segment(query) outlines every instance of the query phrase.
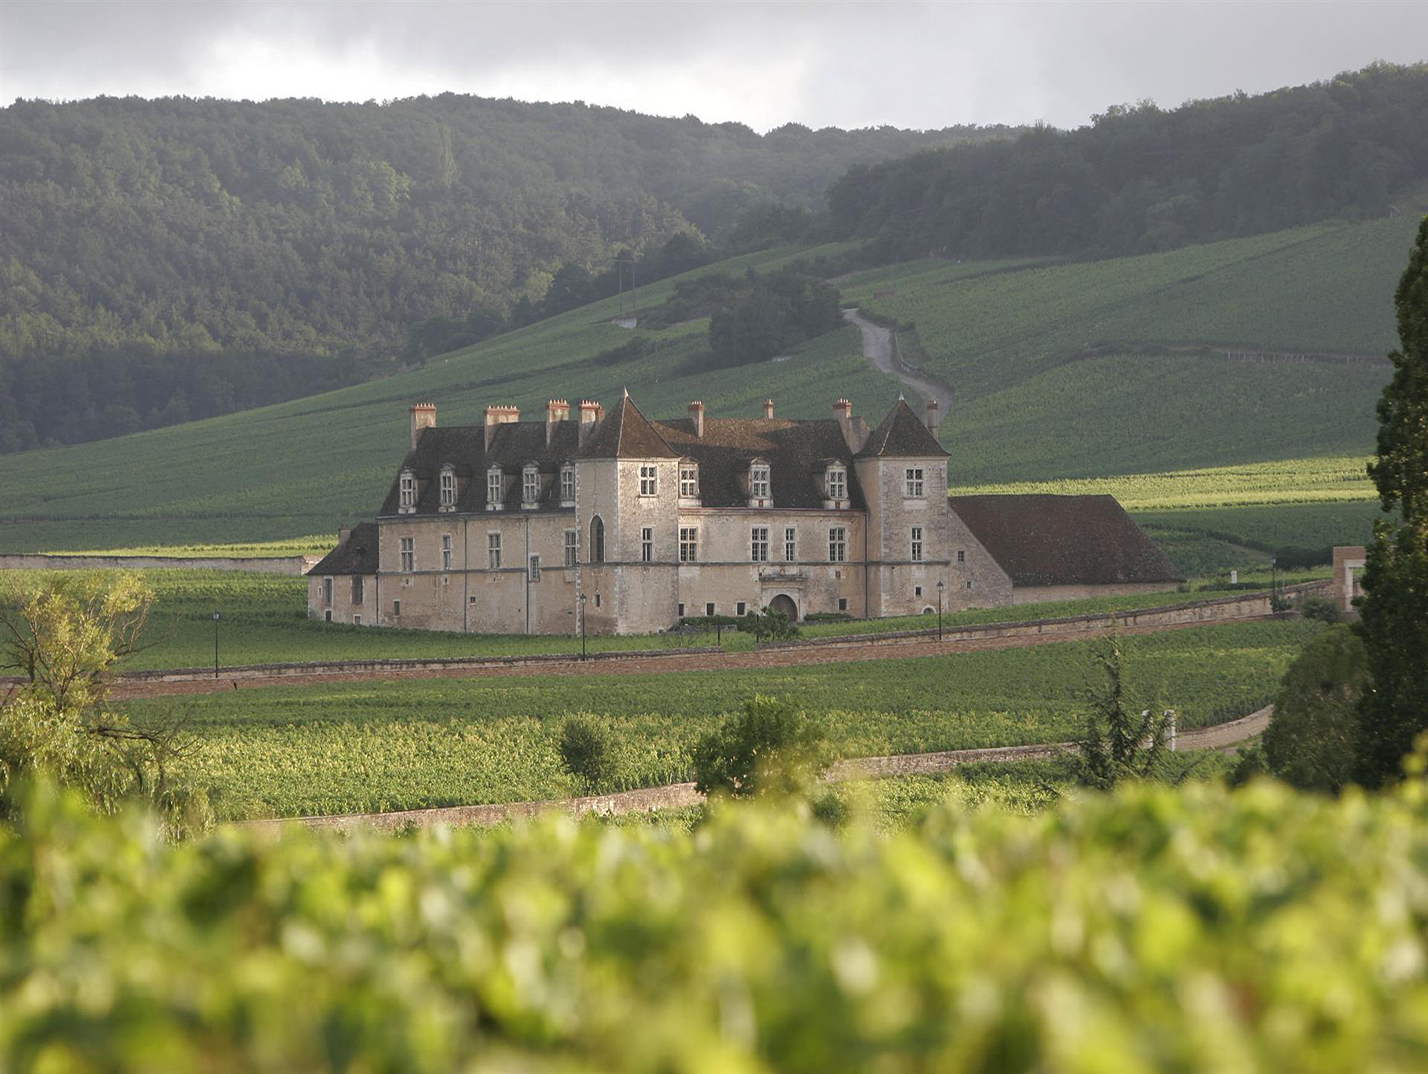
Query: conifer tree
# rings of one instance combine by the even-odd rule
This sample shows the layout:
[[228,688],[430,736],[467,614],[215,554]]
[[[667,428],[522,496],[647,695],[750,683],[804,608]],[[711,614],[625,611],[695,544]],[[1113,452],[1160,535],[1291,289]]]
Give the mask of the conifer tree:
[[1395,297],[1401,350],[1390,355],[1396,369],[1378,404],[1379,429],[1376,462],[1368,467],[1386,513],[1397,512],[1397,517],[1378,520],[1366,558],[1358,629],[1366,645],[1371,682],[1360,705],[1356,774],[1362,785],[1373,787],[1396,778],[1417,734],[1428,728],[1428,221],[1425,217]]

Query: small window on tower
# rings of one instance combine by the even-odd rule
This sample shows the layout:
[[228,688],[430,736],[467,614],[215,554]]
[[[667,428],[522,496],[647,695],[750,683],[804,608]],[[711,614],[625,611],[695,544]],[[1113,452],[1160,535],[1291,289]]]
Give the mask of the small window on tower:
[[657,492],[658,469],[656,465],[650,464],[641,464],[639,468],[639,495],[644,496],[655,496]]

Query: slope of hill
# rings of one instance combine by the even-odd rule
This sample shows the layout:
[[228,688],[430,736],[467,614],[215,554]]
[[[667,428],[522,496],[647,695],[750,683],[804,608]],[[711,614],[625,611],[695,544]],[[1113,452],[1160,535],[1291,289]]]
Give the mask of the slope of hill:
[[[1168,472],[1245,463],[1364,455],[1373,448],[1373,404],[1388,372],[1380,364],[1248,363],[1216,357],[1204,347],[1336,349],[1373,357],[1392,341],[1391,296],[1414,226],[1409,219],[1307,229],[1132,259],[1075,265],[918,263],[869,272],[841,282],[846,297],[895,320],[916,320],[927,367],[954,385],[956,402],[943,431],[957,485]],[[708,321],[694,320],[658,331],[617,327],[617,301],[607,299],[434,361],[420,370],[286,404],[93,444],[0,456],[0,550],[95,548],[174,543],[275,539],[327,531],[374,509],[404,448],[408,404],[430,399],[444,424],[476,423],[487,404],[512,403],[529,412],[553,396],[612,399],[627,385],[648,413],[678,415],[688,400],[700,397],[714,415],[756,414],[767,395],[789,416],[822,416],[837,395],[848,395],[862,414],[881,415],[902,388],[862,360],[859,333],[851,326],[802,346],[789,360],[700,372]],[[766,270],[825,251],[790,248],[731,260],[700,271]],[[643,358],[620,362],[609,353],[634,335],[651,341]],[[636,308],[646,310],[670,296],[674,280],[637,291]],[[1246,503],[1219,497],[1204,478],[1185,503]],[[1153,504],[1156,511],[1179,505],[1173,490]],[[1361,478],[1349,494],[1370,495]]]

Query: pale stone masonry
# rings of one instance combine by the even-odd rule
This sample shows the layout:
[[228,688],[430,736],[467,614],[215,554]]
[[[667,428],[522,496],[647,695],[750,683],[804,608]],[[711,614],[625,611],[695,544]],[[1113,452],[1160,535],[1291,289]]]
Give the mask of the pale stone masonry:
[[522,421],[516,407],[488,406],[482,427],[440,427],[432,404],[411,407],[411,445],[375,521],[358,526],[309,574],[309,615],[336,622],[484,633],[574,634],[593,633],[648,633],[669,629],[685,616],[736,615],[773,606],[797,620],[816,612],[880,618],[937,609],[949,610],[1011,603],[1014,581],[948,503],[948,454],[902,399],[874,430],[840,398],[830,419],[780,420],[770,399],[755,419],[707,418],[701,403],[691,403],[684,419],[650,422],[626,393],[607,415],[597,402],[549,401],[542,421]]

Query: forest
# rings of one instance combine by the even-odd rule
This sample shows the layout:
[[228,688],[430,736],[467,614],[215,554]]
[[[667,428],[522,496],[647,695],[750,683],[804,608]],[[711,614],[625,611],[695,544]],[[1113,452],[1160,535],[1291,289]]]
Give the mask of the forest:
[[1428,65],[1400,66],[1378,64],[1322,82],[1253,96],[1240,93],[1164,111],[1151,102],[1110,108],[1076,131],[1037,128],[1013,141],[919,152],[899,161],[855,166],[829,190],[828,206],[834,227],[842,236],[869,240],[872,256],[885,261],[933,255],[960,258],[1053,255],[1087,258],[1143,253],[1277,230],[1332,218],[1381,216],[1394,211],[1393,199],[1428,178]]

